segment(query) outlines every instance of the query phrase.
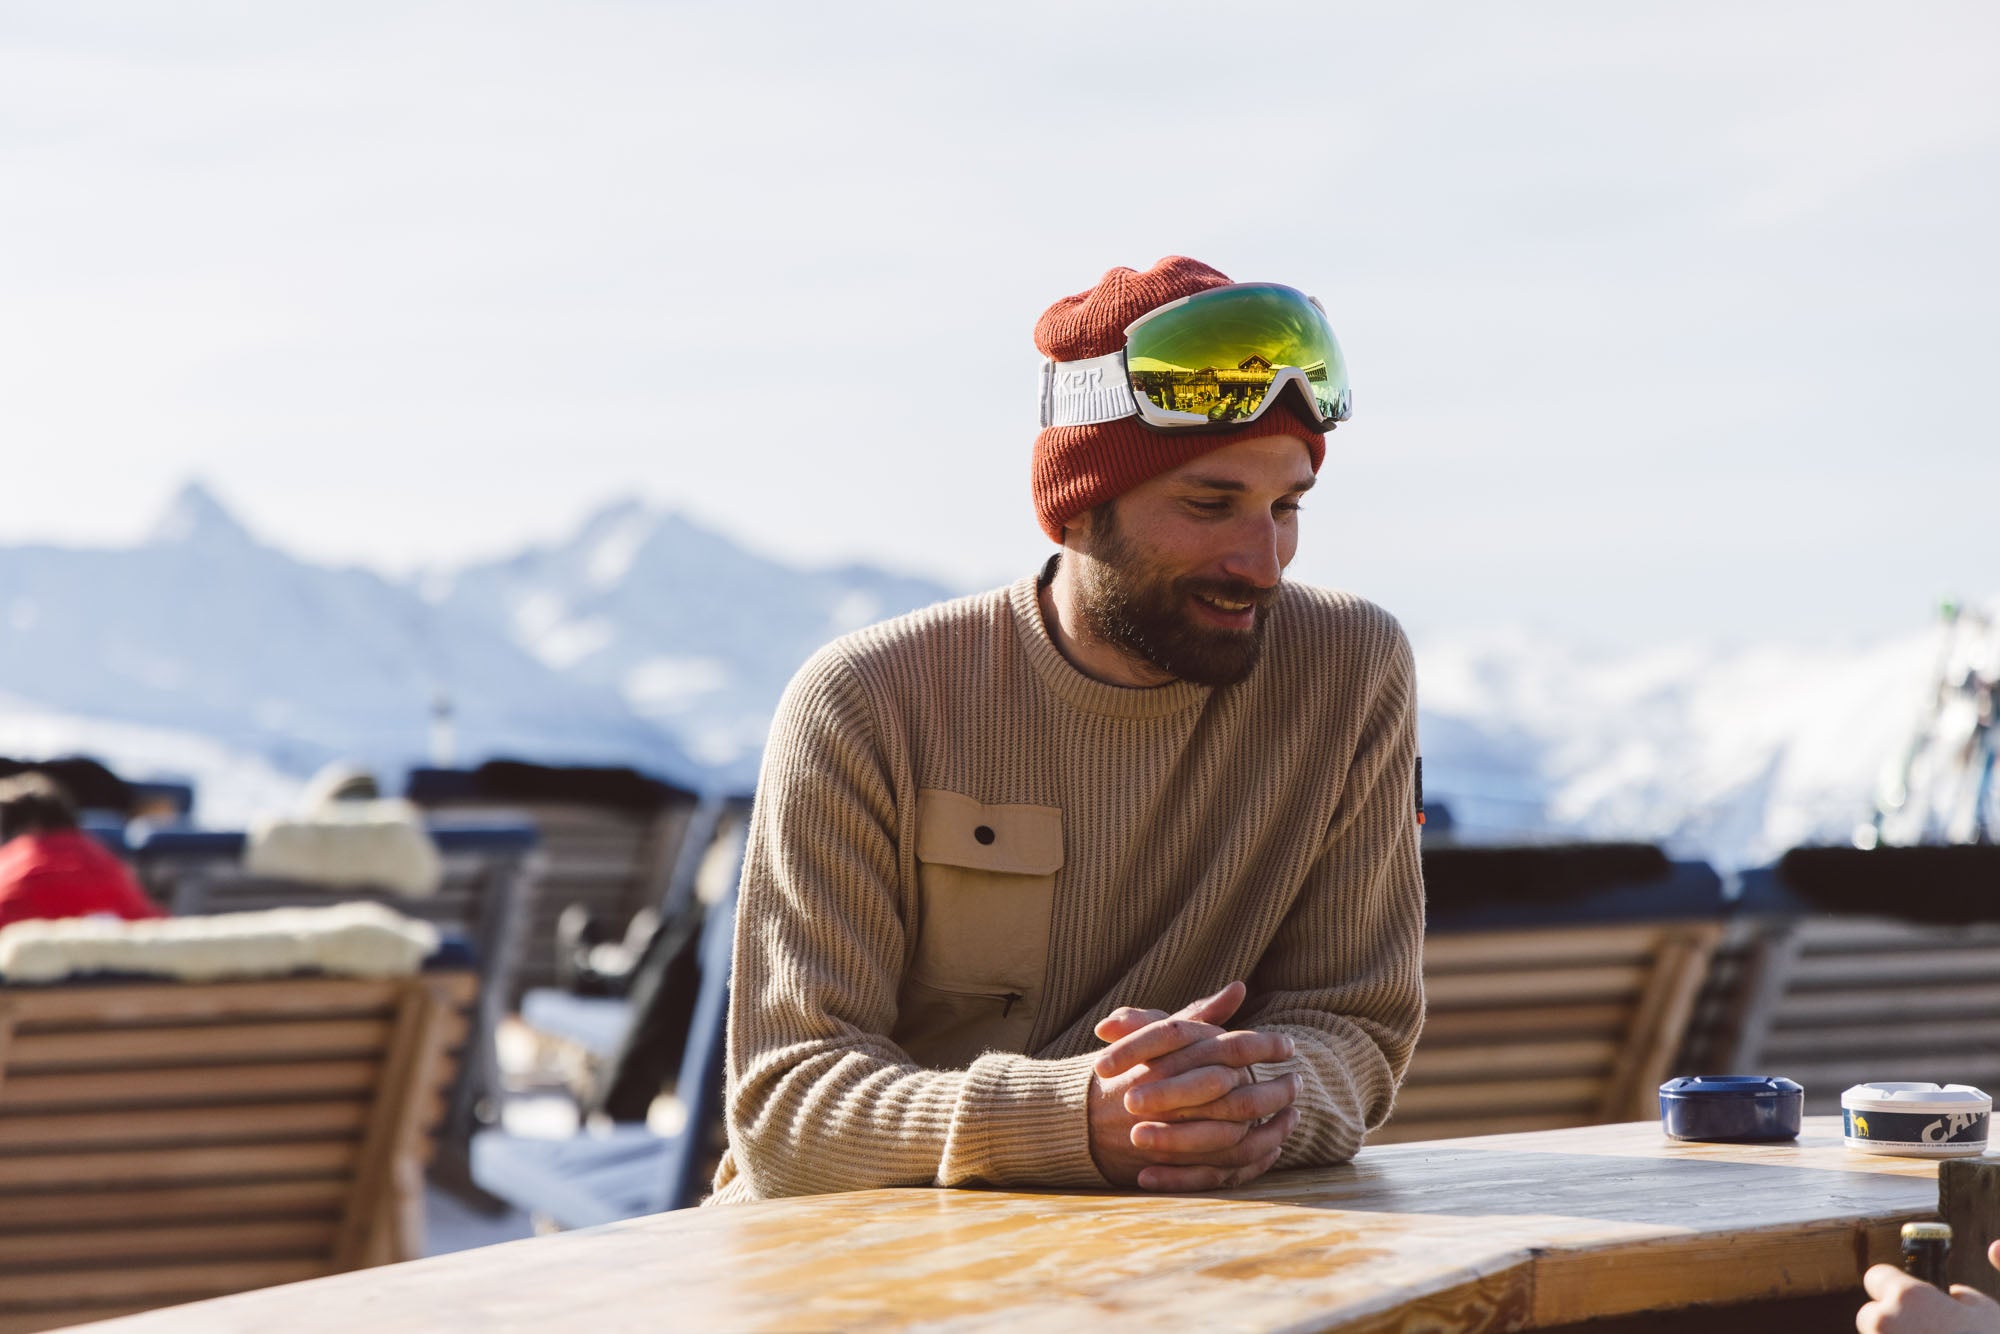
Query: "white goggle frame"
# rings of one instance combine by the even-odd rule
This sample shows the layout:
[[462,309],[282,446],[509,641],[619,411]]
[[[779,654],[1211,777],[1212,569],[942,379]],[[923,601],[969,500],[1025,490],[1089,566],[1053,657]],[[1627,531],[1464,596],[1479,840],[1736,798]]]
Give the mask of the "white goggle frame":
[[[1149,425],[1172,428],[1216,425],[1207,415],[1163,409],[1132,385],[1124,349],[1098,357],[1064,362],[1045,360],[1040,375],[1040,423],[1043,428],[1099,424],[1137,415]],[[1238,426],[1256,420],[1279,399],[1287,386],[1296,383],[1314,417],[1328,431],[1351,412],[1351,389],[1343,388],[1337,416],[1331,421],[1321,420],[1311,381],[1303,369],[1285,366],[1277,371],[1255,413],[1225,425]],[[1125,328],[1125,336],[1148,321],[1206,293],[1197,293],[1153,309]],[[1325,315],[1324,305],[1315,297],[1306,298]],[[1229,284],[1230,288],[1265,284]]]
[[[1040,380],[1041,424],[1044,428],[1096,424],[1137,416],[1149,424],[1162,427],[1215,425],[1207,415],[1160,408],[1146,395],[1132,387],[1123,350],[1100,357],[1066,362],[1044,361]],[[1234,427],[1259,419],[1280,397],[1285,386],[1297,384],[1317,420],[1318,406],[1309,377],[1301,368],[1285,367],[1278,369],[1255,413],[1226,424]],[[1329,429],[1348,414],[1349,394],[1344,390],[1338,418],[1323,423],[1322,429]]]

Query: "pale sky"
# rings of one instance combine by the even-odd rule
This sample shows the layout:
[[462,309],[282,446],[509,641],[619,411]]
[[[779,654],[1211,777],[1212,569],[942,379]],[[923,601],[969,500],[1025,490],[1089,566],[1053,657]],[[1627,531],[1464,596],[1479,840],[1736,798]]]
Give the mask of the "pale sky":
[[1323,298],[1351,365],[1355,419],[1334,434],[1293,575],[1369,593],[1421,632],[1506,623],[1613,646],[1692,637],[1841,639],[1921,626],[1938,595],[2000,593],[1994,388],[2000,347],[2000,9],[1982,4],[1331,5],[1259,10],[1171,4],[110,3],[0,1],[0,541],[129,542],[187,476],[206,476],[257,530],[297,553],[400,571],[556,537],[605,500],[639,493],[789,559],[869,559],[972,586],[1024,573],[1047,551],[1027,501],[1039,311],[1114,266],[1191,253],[1240,279],[1290,282]]

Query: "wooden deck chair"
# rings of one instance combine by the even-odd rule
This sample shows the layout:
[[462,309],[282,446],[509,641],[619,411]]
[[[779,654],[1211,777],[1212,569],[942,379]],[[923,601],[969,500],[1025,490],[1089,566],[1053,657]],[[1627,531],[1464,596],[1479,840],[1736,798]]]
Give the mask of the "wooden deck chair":
[[1576,845],[1424,850],[1428,919],[1424,962],[1428,1018],[1390,1120],[1369,1137],[1377,1143],[1551,1128],[1655,1117],[1657,1086],[1667,1075],[1718,936],[1723,905],[1721,879],[1702,862],[1673,862],[1649,844]]
[[478,1135],[472,1145],[473,1177],[483,1189],[563,1228],[585,1227],[698,1204],[705,1191],[723,1116],[725,1034],[736,900],[735,883],[740,876],[740,843],[728,893],[709,909],[702,928],[700,989],[675,1089],[687,1115],[677,1135],[659,1136],[640,1123],[616,1124],[600,1134],[586,1131],[564,1140],[536,1139],[495,1130]]
[[434,826],[431,832],[443,860],[444,880],[435,894],[418,897],[359,887],[337,888],[246,874],[241,867],[243,835],[223,832],[164,832],[139,841],[134,853],[155,893],[176,917],[362,901],[380,903],[406,917],[429,922],[471,947],[480,978],[440,1133],[437,1172],[439,1183],[458,1190],[470,1182],[466,1159],[471,1137],[495,1108],[502,1089],[495,1038],[522,954],[524,913],[533,891],[535,832],[531,825],[487,823]]
[[44,1329],[413,1257],[421,1249],[421,1169],[452,1073],[449,1053],[463,1038],[461,1012],[476,992],[477,980],[466,972],[432,972],[394,979],[313,978],[199,983],[90,983],[0,987],[0,1334]]
[[623,934],[639,911],[661,909],[698,803],[694,793],[678,794],[657,811],[649,812],[574,802],[489,799],[470,791],[455,794],[449,785],[418,782],[420,774],[451,771],[420,771],[412,776],[410,799],[437,812],[517,816],[531,822],[540,834],[539,867],[533,892],[524,914],[521,963],[502,1002],[509,1011],[517,1007],[524,990],[555,983],[556,921],[567,907],[581,904],[608,933]]
[[1807,1114],[1838,1113],[1841,1092],[1854,1084],[1883,1080],[1969,1083],[1989,1091],[2000,1089],[2000,848],[1968,846],[1951,848],[1797,850],[1773,869],[1746,874],[1741,910],[1753,933],[1738,1024],[1726,1049],[1731,1070],[1784,1075],[1804,1085]]
[[[578,1072],[574,1087],[580,1103],[623,1079],[623,1068],[635,1062],[644,1063],[645,1053],[634,1049],[634,1042],[653,1042],[661,1021],[671,1021],[670,1016],[635,1013],[634,998],[656,1008],[675,1004],[674,996],[660,992],[661,970],[672,965],[657,951],[699,920],[687,921],[735,888],[751,806],[750,796],[706,799],[697,814],[665,900],[660,924],[628,980],[635,991],[619,996],[581,996],[553,988],[531,988],[522,998],[520,1020],[546,1048],[558,1053],[554,1064]],[[666,1065],[650,1080],[655,1086],[674,1069]],[[645,1072],[633,1071],[633,1077],[643,1084]]]
[[1656,1092],[1679,1045],[1696,990],[1721,928],[1714,922],[1686,921],[1489,931],[1432,936],[1424,948],[1429,1017],[1390,1121],[1370,1136],[1370,1143],[1457,1137],[1657,1117]]

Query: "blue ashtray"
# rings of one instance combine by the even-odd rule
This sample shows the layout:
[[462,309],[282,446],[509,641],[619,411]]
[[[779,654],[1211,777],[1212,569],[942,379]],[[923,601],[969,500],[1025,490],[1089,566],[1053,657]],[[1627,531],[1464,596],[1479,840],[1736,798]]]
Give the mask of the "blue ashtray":
[[1659,1101],[1663,1130],[1672,1139],[1708,1142],[1757,1142],[1795,1139],[1800,1134],[1804,1088],[1792,1079],[1770,1076],[1697,1076],[1672,1079],[1659,1087]]

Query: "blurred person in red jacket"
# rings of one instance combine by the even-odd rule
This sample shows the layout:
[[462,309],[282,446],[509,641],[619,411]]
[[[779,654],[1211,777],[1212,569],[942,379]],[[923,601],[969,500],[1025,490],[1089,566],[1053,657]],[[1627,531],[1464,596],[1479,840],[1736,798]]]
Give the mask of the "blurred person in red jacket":
[[75,806],[63,788],[42,774],[31,772],[0,781],[0,928],[22,920],[78,917],[105,914],[129,920],[164,917],[122,862],[77,827]]

